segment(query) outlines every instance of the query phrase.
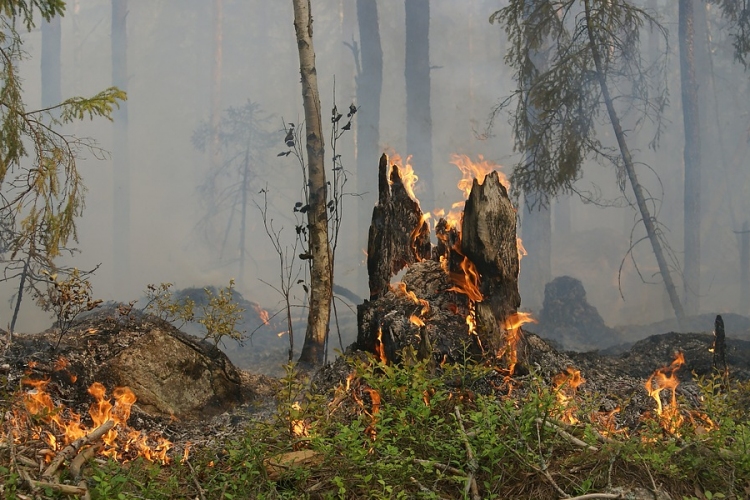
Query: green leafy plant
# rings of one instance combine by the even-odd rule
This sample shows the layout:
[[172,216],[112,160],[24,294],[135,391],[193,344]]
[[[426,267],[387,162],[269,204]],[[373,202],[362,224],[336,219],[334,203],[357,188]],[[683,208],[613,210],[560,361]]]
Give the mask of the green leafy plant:
[[59,334],[56,346],[75,323],[79,316],[84,312],[94,310],[103,300],[93,298],[92,286],[88,279],[82,276],[78,269],[73,269],[66,279],[62,280],[58,279],[58,274],[51,274],[46,271],[42,272],[49,277],[50,284],[44,293],[37,296],[37,302],[44,311],[52,311]]

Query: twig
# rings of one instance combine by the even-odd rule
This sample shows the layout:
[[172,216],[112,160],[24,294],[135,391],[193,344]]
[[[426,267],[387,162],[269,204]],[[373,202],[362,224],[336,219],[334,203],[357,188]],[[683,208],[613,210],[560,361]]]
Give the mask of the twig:
[[430,494],[435,497],[442,500],[444,499],[438,495],[434,491],[420,483],[418,480],[413,477],[409,477],[410,481],[417,486],[422,493]]
[[67,495],[85,495],[88,493],[88,489],[80,486],[33,480],[25,474],[27,482],[32,489],[51,489]]
[[478,469],[478,465],[472,448],[469,442],[460,412],[459,408],[456,406],[454,410],[461,432],[461,436],[466,447],[469,471],[467,478],[465,490],[464,494],[467,495],[471,490],[472,500],[481,500],[474,474]]
[[64,460],[71,458],[81,447],[100,438],[110,430],[111,430],[115,423],[113,420],[107,420],[106,422],[98,427],[88,434],[74,441],[63,449],[54,459],[43,473],[43,477],[49,477],[53,476]]
[[94,456],[101,446],[90,446],[80,451],[76,456],[70,463],[69,470],[74,480],[79,480],[81,477],[81,470],[84,464]]
[[605,499],[623,499],[626,497],[622,494],[606,493],[590,493],[579,496],[573,497],[569,497],[568,500],[582,500]]
[[192,465],[189,460],[186,460],[185,462],[191,470],[192,476],[193,481],[196,487],[200,497],[200,500],[206,500],[203,489],[197,480],[195,476],[195,471]]
[[575,445],[580,447],[585,448],[589,451],[596,452],[600,450],[598,448],[583,441],[569,433],[557,425],[552,422],[538,418],[536,418],[537,423],[542,424],[554,430],[562,437],[571,443]]
[[449,465],[438,463],[432,462],[428,460],[414,458],[413,461],[420,464],[424,465],[428,465],[440,470],[444,472],[448,472],[457,475],[466,477],[466,473],[460,470]]

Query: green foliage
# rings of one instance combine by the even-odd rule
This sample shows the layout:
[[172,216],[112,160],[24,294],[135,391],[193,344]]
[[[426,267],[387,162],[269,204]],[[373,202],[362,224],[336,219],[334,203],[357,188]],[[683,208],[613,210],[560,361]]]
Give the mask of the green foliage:
[[244,332],[238,331],[236,327],[243,317],[244,310],[234,299],[234,280],[230,280],[229,285],[215,293],[209,288],[204,288],[205,300],[197,304],[189,297],[175,300],[171,289],[173,285],[169,283],[163,283],[159,285],[149,284],[146,291],[147,302],[144,309],[166,321],[178,324],[178,328],[189,322],[195,322],[202,326],[204,333],[204,340],[211,339],[216,345],[225,337],[240,341],[244,338]]
[[235,325],[242,320],[244,309],[236,303],[233,296],[235,280],[231,279],[228,287],[220,289],[216,295],[208,287],[205,291],[207,298],[207,303],[199,307],[200,313],[197,321],[205,330],[205,334],[204,339],[211,339],[216,345],[225,337],[240,341],[243,339],[244,333],[237,330]]
[[185,323],[194,321],[195,316],[194,312],[195,306],[195,302],[187,296],[181,300],[174,300],[172,289],[173,283],[162,283],[159,285],[149,284],[145,293],[147,301],[144,310],[166,321],[173,323],[178,323],[178,328],[182,327]]
[[74,268],[63,281],[58,278],[58,274],[51,274],[45,271],[50,283],[45,292],[36,297],[38,304],[44,311],[52,311],[59,332],[58,345],[63,336],[75,323],[77,319],[83,312],[90,311],[97,307],[102,301],[94,298],[91,283],[81,274],[79,270]]
[[592,2],[590,20],[583,15],[579,0],[539,0],[531,3],[521,0],[511,0],[507,6],[491,15],[490,22],[501,24],[507,33],[510,45],[504,61],[513,69],[518,86],[514,94],[503,102],[496,112],[515,102],[515,110],[511,112],[516,151],[523,153],[523,159],[514,167],[511,182],[515,194],[534,192],[545,205],[556,193],[570,191],[574,182],[580,177],[582,163],[589,158],[615,165],[622,188],[625,181],[619,151],[614,145],[601,140],[597,134],[597,125],[606,119],[603,97],[592,55],[591,34],[599,52],[604,54],[602,71],[612,89],[629,88],[628,95],[615,96],[623,113],[635,110],[640,114],[637,121],[652,120],[657,126],[652,146],[657,144],[661,130],[661,117],[668,100],[665,82],[666,76],[663,57],[657,64],[648,65],[640,58],[639,41],[642,29],[652,29],[666,37],[666,31],[653,17],[630,1]]
[[55,16],[63,16],[65,8],[65,0],[0,0],[0,16],[13,19],[20,18],[28,30],[35,26],[33,19],[34,10],[38,10],[43,19],[48,21]]

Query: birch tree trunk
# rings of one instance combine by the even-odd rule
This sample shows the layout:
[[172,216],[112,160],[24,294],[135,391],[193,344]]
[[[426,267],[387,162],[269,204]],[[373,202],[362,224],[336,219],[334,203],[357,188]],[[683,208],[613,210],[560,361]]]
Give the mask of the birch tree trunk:
[[311,256],[311,279],[308,321],[302,352],[298,361],[302,369],[308,369],[323,363],[329,322],[332,293],[332,278],[331,253],[328,236],[327,213],[326,207],[327,189],[324,165],[324,146],[322,132],[321,113],[316,71],[310,0],[293,0],[294,19],[299,55],[303,103],[305,114],[307,165],[309,188],[308,210],[309,252]]

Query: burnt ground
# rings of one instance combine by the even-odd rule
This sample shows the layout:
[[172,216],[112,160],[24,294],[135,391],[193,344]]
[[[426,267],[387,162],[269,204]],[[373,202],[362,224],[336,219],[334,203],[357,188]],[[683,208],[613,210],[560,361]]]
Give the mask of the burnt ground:
[[[520,356],[521,360],[514,376],[517,388],[523,388],[526,381],[539,376],[549,384],[555,376],[570,367],[578,368],[586,382],[579,388],[580,394],[587,394],[598,402],[601,412],[621,407],[617,417],[619,426],[633,428],[638,426],[643,413],[652,410],[655,405],[644,388],[644,381],[658,368],[669,365],[678,351],[684,353],[685,365],[676,373],[681,383],[676,392],[687,404],[698,405],[696,378],[713,374],[711,346],[714,337],[707,333],[661,333],[637,342],[623,352],[615,354],[594,351],[585,353],[561,352],[533,333],[526,332]],[[93,398],[85,391],[103,360],[115,353],[126,349],[137,339],[155,327],[165,328],[164,322],[147,314],[120,318],[110,310],[91,315],[66,335],[58,348],[52,349],[58,338],[52,331],[31,335],[15,335],[8,346],[6,334],[0,341],[0,380],[6,380],[5,394],[21,389],[21,379],[26,376],[50,379],[49,392],[57,404],[62,403],[84,416]],[[254,421],[273,418],[280,386],[279,379],[237,369],[242,397],[231,409],[182,420],[150,414],[135,403],[129,423],[134,429],[160,433],[175,444],[176,453],[188,441],[196,445],[210,446],[237,434],[247,424]],[[732,378],[750,380],[750,341],[727,338],[727,364]],[[345,380],[352,368],[340,358],[312,377],[318,392],[326,393]],[[472,390],[483,393],[495,391],[507,381],[500,372],[474,383]],[[66,369],[58,369],[61,356],[70,362]],[[77,381],[71,383],[71,375],[76,375]]]

